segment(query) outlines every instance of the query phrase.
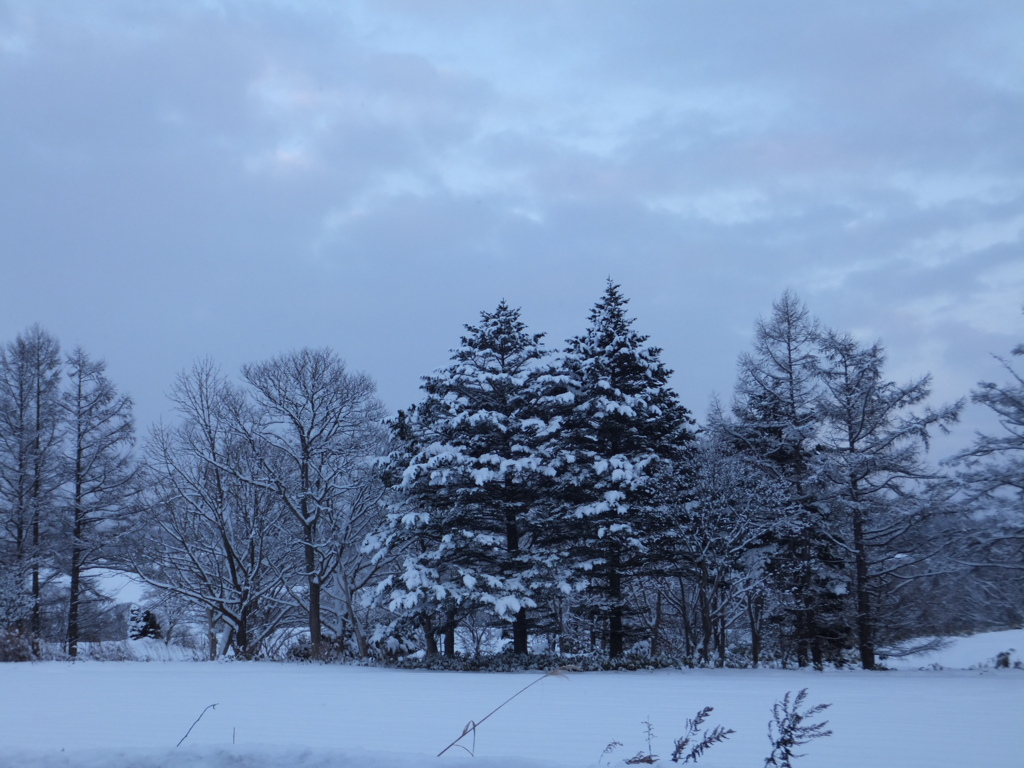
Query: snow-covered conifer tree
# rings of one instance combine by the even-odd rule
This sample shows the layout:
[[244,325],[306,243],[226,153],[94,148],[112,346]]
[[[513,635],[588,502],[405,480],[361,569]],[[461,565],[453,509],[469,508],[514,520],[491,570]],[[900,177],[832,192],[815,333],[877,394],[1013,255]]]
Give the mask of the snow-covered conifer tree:
[[541,345],[542,334],[529,334],[519,312],[502,301],[494,312],[482,312],[478,325],[468,325],[460,347],[452,351],[452,364],[423,380],[424,399],[400,419],[398,434],[404,445],[392,462],[401,499],[389,522],[386,547],[403,552],[400,572],[386,583],[390,604],[396,611],[417,614],[428,624],[432,611],[442,617],[425,631],[448,630],[449,637],[460,617],[482,608],[512,625],[514,652],[528,652],[528,609],[535,607],[534,584],[541,574],[536,551],[540,475],[544,464],[537,448],[538,436],[544,434],[545,422],[533,415],[539,366],[546,353]]
[[[973,445],[953,459],[961,468],[961,477],[972,507],[972,519],[964,525],[966,535],[960,545],[959,561],[969,568],[980,598],[967,601],[971,609],[984,606],[985,621],[995,620],[996,626],[1017,626],[1024,620],[1024,374],[1003,357],[996,357],[1008,377],[1002,382],[981,381],[971,393],[971,401],[988,408],[997,419],[998,431],[977,434]],[[1011,349],[1014,356],[1024,356],[1024,342]]]
[[559,530],[570,559],[566,564],[573,582],[582,587],[585,607],[596,618],[607,621],[608,652],[612,657],[622,654],[630,633],[626,625],[628,583],[636,576],[655,567],[672,519],[653,479],[680,458],[693,436],[690,426],[694,422],[667,382],[672,372],[661,363],[659,348],[646,346],[648,337],[634,331],[620,287],[609,280],[603,296],[591,311],[587,331],[569,341],[564,357],[565,402],[560,429],[554,432],[544,450],[552,456],[558,471],[554,495],[559,510],[552,529]]

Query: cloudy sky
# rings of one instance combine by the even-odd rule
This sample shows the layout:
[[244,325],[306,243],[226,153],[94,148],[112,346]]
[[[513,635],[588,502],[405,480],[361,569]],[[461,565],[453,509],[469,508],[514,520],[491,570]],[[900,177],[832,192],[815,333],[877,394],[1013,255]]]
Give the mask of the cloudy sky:
[[[142,429],[167,412],[166,390],[177,372],[208,355],[229,370],[294,348],[326,345],[375,378],[390,409],[418,400],[419,377],[444,364],[464,325],[505,298],[556,347],[580,330],[609,276],[621,284],[640,329],[662,348],[683,403],[702,416],[712,392],[730,395],[737,355],[749,347],[753,323],[790,287],[825,324],[885,343],[896,380],[932,372],[937,402],[957,399],[980,379],[1004,379],[992,353],[1007,354],[1024,336],[1024,6],[1019,0],[799,2],[533,0],[207,1],[0,1],[0,340],[6,343],[34,322],[108,362],[108,374],[135,399]],[[959,440],[966,441],[981,415],[971,410]]]

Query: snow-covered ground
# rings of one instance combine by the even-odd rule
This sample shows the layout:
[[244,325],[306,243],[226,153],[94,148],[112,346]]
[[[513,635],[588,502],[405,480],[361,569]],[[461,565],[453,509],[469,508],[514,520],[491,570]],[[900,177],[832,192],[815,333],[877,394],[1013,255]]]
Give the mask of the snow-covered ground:
[[[478,720],[539,675],[425,672],[306,664],[149,662],[0,664],[0,766],[100,768],[278,768],[419,768],[446,764],[469,765],[470,756],[456,748],[440,759],[433,757],[460,733],[468,720]],[[768,751],[767,727],[772,703],[786,692],[809,688],[809,703],[832,702],[825,714],[835,735],[809,744],[798,767],[1019,768],[1024,764],[1024,670],[992,668],[998,652],[1024,648],[1024,630],[963,638],[925,660],[900,659],[901,671],[867,673],[859,671],[711,670],[568,674],[544,679],[504,707],[479,728],[473,765],[483,768],[529,768],[614,765],[646,748],[643,720],[655,726],[653,749],[668,766],[674,738],[682,733],[685,720],[707,704],[716,708],[708,721],[737,731],[727,743],[713,747],[698,764],[710,768],[760,768]],[[218,705],[205,713],[180,749],[174,746],[209,704]],[[624,743],[609,756],[601,753],[613,739]]]
[[[1006,660],[1011,666],[1016,665],[1024,666],[1024,629],[985,633],[965,637],[949,638],[943,641],[943,647],[934,651],[927,651],[904,657],[884,659],[880,662],[890,669],[908,670],[925,669],[977,669],[997,666],[997,657],[1005,653]],[[1020,763],[1024,767],[1024,758]]]

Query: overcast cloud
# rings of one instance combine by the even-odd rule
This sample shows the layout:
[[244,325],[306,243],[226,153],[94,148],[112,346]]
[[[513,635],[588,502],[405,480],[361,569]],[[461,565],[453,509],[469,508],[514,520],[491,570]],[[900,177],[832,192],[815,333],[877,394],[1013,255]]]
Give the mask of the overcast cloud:
[[[702,416],[711,392],[730,395],[737,355],[749,347],[753,323],[785,288],[793,288],[824,323],[886,344],[895,379],[933,373],[937,401],[962,397],[978,379],[1003,379],[991,353],[1005,354],[1024,338],[1024,5],[1019,2],[657,2],[406,0],[363,2],[0,2],[0,340],[7,342],[33,322],[107,360],[111,377],[135,398],[142,428],[167,412],[166,392],[176,372],[209,355],[228,369],[302,346],[327,345],[374,378],[392,410],[418,400],[419,377],[445,364],[463,328],[504,297],[556,348],[581,329],[608,276],[621,284],[640,329],[662,348],[683,403]],[[981,416],[972,410],[958,439],[962,445]]]

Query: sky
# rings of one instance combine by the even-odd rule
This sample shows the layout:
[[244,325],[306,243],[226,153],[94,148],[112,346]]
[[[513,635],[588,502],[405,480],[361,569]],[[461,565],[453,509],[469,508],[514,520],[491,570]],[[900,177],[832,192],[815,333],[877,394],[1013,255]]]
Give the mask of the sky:
[[[683,404],[702,418],[713,392],[729,402],[739,354],[751,347],[753,326],[785,289],[793,290],[823,324],[887,347],[889,377],[902,382],[931,372],[935,405],[965,396],[978,381],[1008,379],[993,354],[1006,355],[1024,336],[1024,4],[1018,1],[866,0],[846,3],[671,0],[430,0],[316,1],[0,0],[0,343],[9,342],[33,323],[107,361],[109,377],[135,400],[140,433],[172,415],[166,394],[177,373],[208,357],[228,371],[304,346],[327,346],[374,379],[391,411],[418,401],[420,378],[446,364],[466,325],[505,299],[556,349],[582,330],[609,277],[621,285],[639,330],[661,349]],[[936,452],[955,450],[993,422],[975,407]]]

